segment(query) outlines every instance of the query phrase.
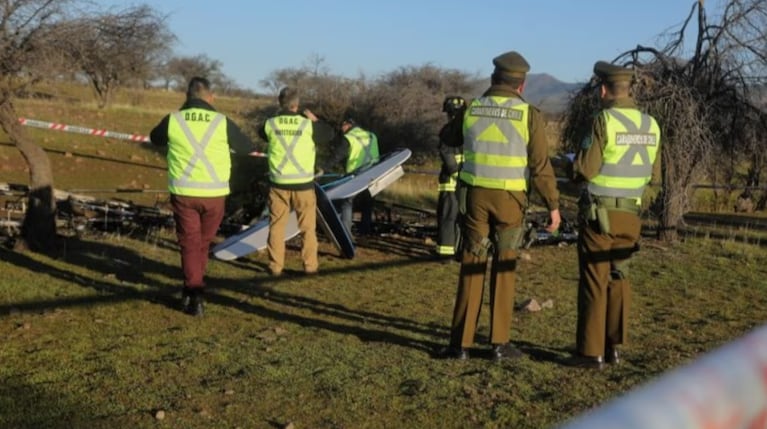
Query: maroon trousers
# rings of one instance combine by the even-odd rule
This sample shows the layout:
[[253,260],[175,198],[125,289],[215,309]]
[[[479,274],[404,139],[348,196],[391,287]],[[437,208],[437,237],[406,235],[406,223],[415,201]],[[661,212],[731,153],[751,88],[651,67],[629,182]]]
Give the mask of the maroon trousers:
[[184,278],[184,286],[188,288],[204,288],[204,276],[208,260],[209,246],[216,234],[224,215],[225,207],[225,197],[195,197],[175,195],[171,195],[171,201],[175,222],[178,241],[181,253],[181,262]]

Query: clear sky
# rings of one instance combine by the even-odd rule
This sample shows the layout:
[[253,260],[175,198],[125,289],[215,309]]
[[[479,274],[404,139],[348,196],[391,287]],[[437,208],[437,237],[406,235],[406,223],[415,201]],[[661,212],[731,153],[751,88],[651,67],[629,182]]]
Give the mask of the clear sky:
[[[223,0],[213,1],[191,0],[144,0],[148,4],[168,15],[169,28],[179,38],[174,51],[183,56],[204,54],[223,63],[223,72],[244,87],[260,91],[259,81],[276,69],[304,65],[312,55],[324,58],[326,66],[331,73],[354,77],[362,73],[371,78],[400,67],[430,63],[437,66],[490,76],[493,56],[511,50],[521,52],[531,65],[531,73],[548,73],[563,81],[578,82],[588,80],[595,60],[610,60],[637,45],[658,46],[661,41],[657,36],[679,26],[689,12],[695,0],[356,0]],[[707,0],[709,20],[719,14],[722,0]],[[140,2],[111,0],[104,3],[124,6]]]

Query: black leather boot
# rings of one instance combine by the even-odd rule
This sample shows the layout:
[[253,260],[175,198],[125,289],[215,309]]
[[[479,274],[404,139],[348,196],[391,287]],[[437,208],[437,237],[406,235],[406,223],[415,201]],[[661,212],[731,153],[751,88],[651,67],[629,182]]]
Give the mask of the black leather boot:
[[182,297],[183,311],[187,314],[197,317],[202,317],[204,314],[204,303],[203,290],[200,288],[185,288]]

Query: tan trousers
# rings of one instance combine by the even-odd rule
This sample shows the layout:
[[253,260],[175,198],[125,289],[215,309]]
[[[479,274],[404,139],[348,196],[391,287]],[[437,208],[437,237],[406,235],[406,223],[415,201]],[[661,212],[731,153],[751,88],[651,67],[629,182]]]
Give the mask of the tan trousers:
[[[482,246],[483,238],[496,242],[496,234],[522,225],[522,205],[509,191],[470,187],[467,196],[467,211],[465,221],[465,236],[457,295],[454,310],[451,331],[450,346],[466,348],[473,346],[483,295],[483,289],[488,256],[478,251]],[[494,250],[489,286],[490,290],[490,343],[495,344],[503,344],[509,342],[514,298],[518,250]]]
[[634,214],[618,211],[609,211],[611,234],[602,234],[597,223],[581,221],[578,246],[579,264],[578,315],[576,338],[577,353],[587,356],[603,356],[607,345],[616,346],[625,343],[627,334],[627,324],[630,301],[630,283],[624,270],[623,274],[625,278],[620,279],[617,272],[611,274],[616,268],[615,263],[627,262],[638,240],[641,228],[640,219]]
[[297,191],[281,189],[272,187],[269,193],[268,206],[270,214],[270,226],[267,247],[269,258],[269,270],[274,274],[280,274],[284,268],[285,252],[285,230],[291,209],[296,211],[299,230],[303,236],[303,245],[301,251],[304,272],[311,273],[318,271],[318,244],[316,230],[316,195],[314,189],[302,190]]

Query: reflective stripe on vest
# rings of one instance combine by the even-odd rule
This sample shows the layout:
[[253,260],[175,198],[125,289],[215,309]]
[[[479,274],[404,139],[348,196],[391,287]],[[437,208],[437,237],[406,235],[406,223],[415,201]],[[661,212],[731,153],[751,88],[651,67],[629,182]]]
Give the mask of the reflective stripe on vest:
[[346,166],[346,173],[350,173],[359,169],[376,163],[379,159],[377,136],[373,133],[358,127],[354,127],[347,132],[345,136],[350,146],[350,151]]
[[519,98],[498,97],[490,96],[474,100],[465,113],[463,131],[465,160],[459,176],[461,180],[471,185],[494,189],[526,191],[529,173],[527,163],[527,145],[529,141],[528,119],[530,106]]
[[[229,182],[231,163],[228,143],[226,137],[226,124],[224,115],[202,109],[189,109],[182,112],[175,112],[171,114],[168,131],[169,145],[167,158],[168,162],[169,190],[172,194],[191,196],[223,196],[229,193]],[[184,117],[197,118],[205,118],[210,120],[193,120],[187,121]]]
[[634,198],[640,200],[646,185],[651,180],[653,164],[656,158],[660,144],[660,129],[654,118],[635,109],[619,108],[612,108],[603,111],[605,122],[605,136],[606,140],[603,157],[603,163],[598,174],[590,181],[588,188],[592,195],[621,198]]
[[[441,183],[438,184],[438,192],[456,192],[457,180],[459,173],[458,171],[457,171],[448,177],[447,182]],[[455,160],[459,167],[459,171],[464,159],[463,152],[454,154]]]
[[436,245],[436,253],[441,256],[454,256],[455,254],[455,247],[453,246],[439,245],[440,244]]
[[[268,150],[269,170],[271,182],[281,184],[298,184],[311,182],[314,178],[315,148],[312,132],[311,120],[297,115],[285,115],[269,119],[266,123],[265,130],[269,143]],[[285,137],[292,137],[289,143]]]

